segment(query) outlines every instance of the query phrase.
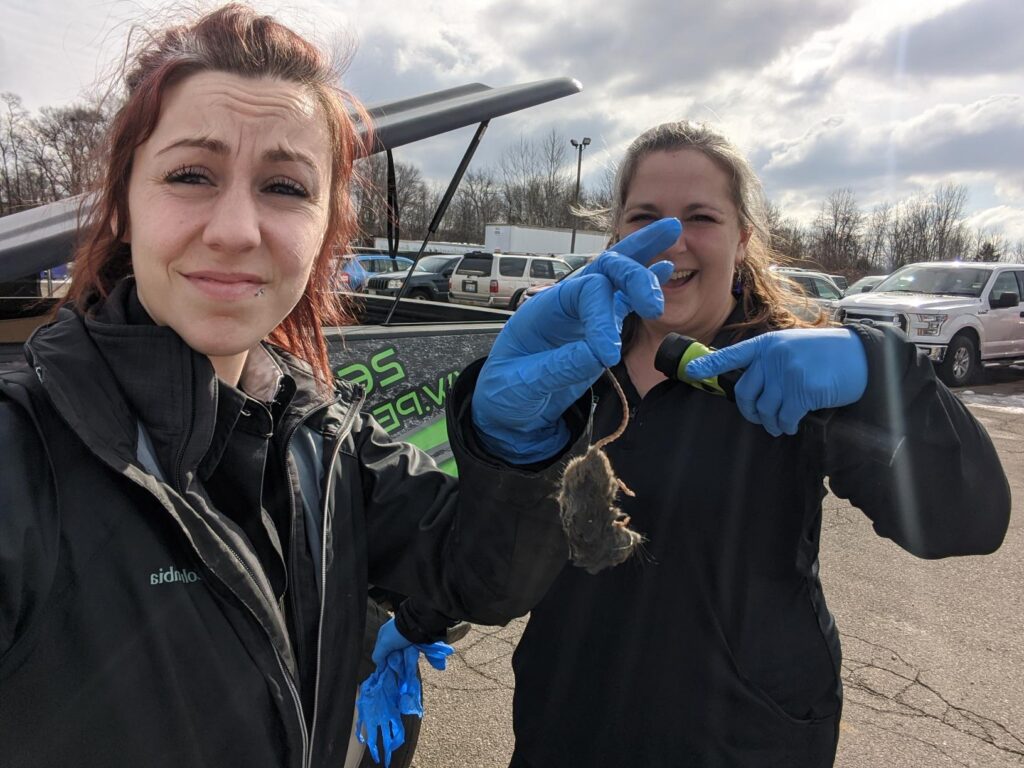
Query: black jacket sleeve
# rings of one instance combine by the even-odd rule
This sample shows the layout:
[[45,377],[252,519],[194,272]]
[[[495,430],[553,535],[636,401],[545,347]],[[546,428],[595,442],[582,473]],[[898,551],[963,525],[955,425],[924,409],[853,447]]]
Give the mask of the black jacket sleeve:
[[482,361],[470,365],[458,378],[446,404],[448,436],[459,470],[458,480],[442,473],[430,459],[411,446],[392,443],[376,422],[367,418],[356,433],[365,502],[369,579],[372,584],[415,598],[443,616],[486,624],[502,624],[528,611],[539,601],[568,558],[568,546],[561,527],[555,493],[565,464],[572,456],[584,453],[589,443],[590,393],[581,398],[564,414],[572,436],[565,453],[542,465],[514,468],[487,454],[477,441],[471,422],[472,392]]
[[863,510],[879,535],[889,538],[910,552],[923,558],[990,553],[1000,546],[1010,519],[1010,491],[1000,460],[986,431],[961,402],[936,378],[931,362],[895,329],[874,329],[852,325],[864,344],[868,362],[868,386],[862,398],[855,404],[836,410],[825,430],[825,468],[833,492]]
[[19,406],[4,398],[0,386],[0,445],[4,446],[0,470],[0,668],[6,666],[18,643],[31,626],[36,609],[41,607],[49,591],[56,563],[59,533],[56,501],[50,474],[50,464],[40,438],[28,414]]

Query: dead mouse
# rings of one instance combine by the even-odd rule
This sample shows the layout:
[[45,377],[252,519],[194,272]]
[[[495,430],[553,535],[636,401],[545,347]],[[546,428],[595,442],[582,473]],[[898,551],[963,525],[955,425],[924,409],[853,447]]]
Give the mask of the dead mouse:
[[645,540],[642,535],[628,528],[630,520],[615,504],[619,490],[631,497],[635,494],[616,476],[610,462],[602,449],[621,435],[629,423],[628,401],[613,373],[606,371],[622,401],[623,420],[615,432],[592,445],[583,456],[572,459],[564,471],[558,497],[562,524],[568,538],[571,558],[574,564],[594,574],[608,567],[620,564],[630,557]]

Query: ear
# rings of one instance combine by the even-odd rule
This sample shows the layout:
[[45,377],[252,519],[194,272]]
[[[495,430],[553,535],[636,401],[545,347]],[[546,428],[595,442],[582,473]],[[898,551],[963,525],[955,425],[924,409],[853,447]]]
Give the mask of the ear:
[[[116,237],[118,229],[118,219],[116,209],[111,216],[110,226],[112,234]],[[120,240],[120,242],[131,245],[131,238],[130,223],[125,227],[125,231]]]
[[737,266],[742,263],[746,256],[746,251],[747,245],[753,232],[752,226],[741,230],[741,234],[737,249],[735,262]]

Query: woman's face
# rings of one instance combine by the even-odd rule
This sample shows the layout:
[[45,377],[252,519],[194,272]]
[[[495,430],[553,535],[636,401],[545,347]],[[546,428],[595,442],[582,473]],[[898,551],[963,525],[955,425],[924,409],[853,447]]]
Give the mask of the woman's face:
[[192,76],[167,91],[155,131],[135,152],[128,193],[129,218],[127,234],[140,301],[156,323],[171,327],[194,349],[214,359],[244,360],[245,354],[283,320],[301,298],[315,258],[321,248],[327,224],[331,160],[330,139],[322,114],[311,95],[297,84],[275,79],[250,79],[217,71]]
[[621,238],[663,217],[677,217],[683,224],[683,233],[674,246],[650,261],[671,260],[675,268],[672,279],[663,285],[665,309],[662,317],[650,322],[662,330],[673,330],[708,342],[722,325],[734,306],[732,290],[735,269],[744,257],[748,233],[740,229],[738,212],[730,193],[728,176],[713,162],[698,150],[684,149],[677,151],[659,151],[644,156],[638,164],[625,200],[616,235]]

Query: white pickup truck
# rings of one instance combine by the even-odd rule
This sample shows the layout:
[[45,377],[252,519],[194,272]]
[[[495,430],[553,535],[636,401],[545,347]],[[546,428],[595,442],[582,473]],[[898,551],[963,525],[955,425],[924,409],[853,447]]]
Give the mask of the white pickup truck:
[[848,296],[839,302],[836,320],[899,327],[935,364],[940,377],[948,386],[964,386],[976,379],[982,368],[1024,361],[1024,265],[965,262],[934,262],[908,265],[896,271],[869,292]]

